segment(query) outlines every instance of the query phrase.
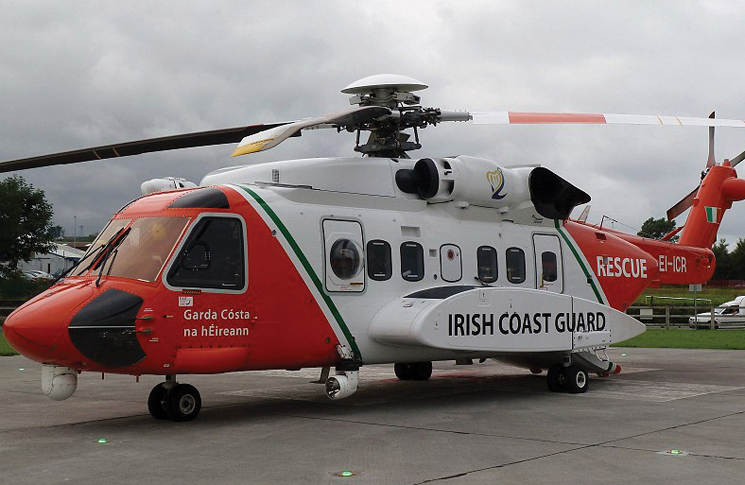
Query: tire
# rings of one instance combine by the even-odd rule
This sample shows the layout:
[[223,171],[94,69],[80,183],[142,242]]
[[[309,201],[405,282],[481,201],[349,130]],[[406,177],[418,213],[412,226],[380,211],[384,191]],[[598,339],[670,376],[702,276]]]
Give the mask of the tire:
[[164,420],[169,418],[166,402],[166,396],[168,392],[163,384],[157,384],[151,391],[148,397],[148,410],[152,417],[157,420]]
[[412,379],[412,375],[410,365],[405,363],[394,363],[394,370],[395,374],[398,379],[403,381]]
[[201,409],[201,397],[196,388],[190,385],[183,384],[179,384],[168,392],[166,397],[168,416],[171,420],[179,422],[190,421],[197,417]]
[[563,392],[567,390],[568,385],[567,381],[567,377],[564,371],[564,367],[560,364],[556,364],[551,366],[548,370],[547,375],[547,383],[548,387],[551,392]]
[[423,381],[427,380],[431,377],[432,373],[432,363],[428,361],[426,362],[420,362],[408,364],[410,374],[412,379],[418,381]]
[[564,374],[565,372],[569,393],[583,393],[587,391],[589,383],[588,375],[586,371],[572,365],[564,370]]

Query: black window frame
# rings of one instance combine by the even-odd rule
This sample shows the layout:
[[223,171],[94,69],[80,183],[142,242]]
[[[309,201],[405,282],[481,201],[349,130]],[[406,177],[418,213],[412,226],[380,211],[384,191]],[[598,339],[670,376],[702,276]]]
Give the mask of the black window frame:
[[[368,276],[371,280],[380,281],[385,281],[391,279],[393,270],[391,245],[387,241],[380,239],[376,239],[367,241],[366,249],[367,271]],[[382,267],[383,272],[375,272]],[[381,249],[375,248],[378,245]]]
[[[424,254],[422,245],[413,241],[406,241],[400,245],[401,269],[401,276],[405,281],[416,282],[423,280],[425,275]],[[405,274],[407,270],[412,269],[411,262],[412,258],[417,268],[419,274],[415,274],[413,277]],[[409,251],[415,251],[411,254],[404,254]]]
[[[510,247],[505,250],[506,262],[506,274],[508,282],[515,284],[520,284],[525,282],[527,272],[525,251],[521,248],[517,247]],[[512,254],[519,255],[519,260],[515,261],[510,255]],[[516,272],[515,269],[520,269],[515,277]],[[513,264],[518,263],[517,267]]]
[[[552,283],[558,281],[558,256],[555,252],[548,250],[541,252],[541,270],[542,280],[546,282]],[[547,267],[546,255],[549,255],[553,257],[553,269],[547,275],[546,267]]]
[[[247,239],[245,222],[239,217],[222,214],[209,214],[200,216],[194,221],[172,259],[164,276],[164,282],[168,288],[191,288],[203,290],[209,292],[244,292],[248,285],[247,256]],[[219,257],[213,260],[212,251],[216,249],[212,247],[215,241],[204,240],[205,232],[210,228],[204,228],[205,225],[215,221],[230,221],[238,224],[239,241],[234,241],[234,246],[230,253],[218,253]],[[205,275],[213,268],[213,264],[225,264],[222,259],[223,255],[227,258],[236,258],[235,264],[230,264],[230,268],[241,271],[235,285],[226,283],[227,279],[221,281],[215,280],[199,281],[197,276],[201,273]],[[185,269],[183,263],[190,249],[203,245],[207,250],[210,259],[206,268],[194,267]],[[179,274],[180,269],[190,270],[192,278],[187,278]],[[218,243],[224,244],[227,238],[218,236]]]
[[[494,283],[498,281],[499,272],[498,271],[498,253],[495,247],[484,245],[477,248],[476,254],[477,258],[477,272],[479,281],[485,283]],[[493,270],[493,279],[487,279],[482,271],[482,268],[488,268]],[[487,263],[494,263],[487,266],[482,263],[482,254],[489,253],[490,261]]]

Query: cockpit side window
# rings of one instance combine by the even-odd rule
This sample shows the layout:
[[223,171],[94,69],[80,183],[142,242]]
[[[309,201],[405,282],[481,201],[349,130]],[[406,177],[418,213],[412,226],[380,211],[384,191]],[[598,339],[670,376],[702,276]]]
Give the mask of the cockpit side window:
[[169,286],[182,287],[233,290],[241,290],[245,287],[246,271],[244,232],[242,221],[234,217],[207,216],[198,220],[169,270],[166,279]]

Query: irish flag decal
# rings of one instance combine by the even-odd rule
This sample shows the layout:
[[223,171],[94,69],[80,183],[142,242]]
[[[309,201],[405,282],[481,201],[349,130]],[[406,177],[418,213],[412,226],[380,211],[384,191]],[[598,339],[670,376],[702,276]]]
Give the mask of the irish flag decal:
[[707,222],[714,223],[718,223],[718,208],[716,207],[707,207],[709,206],[705,207],[706,213]]

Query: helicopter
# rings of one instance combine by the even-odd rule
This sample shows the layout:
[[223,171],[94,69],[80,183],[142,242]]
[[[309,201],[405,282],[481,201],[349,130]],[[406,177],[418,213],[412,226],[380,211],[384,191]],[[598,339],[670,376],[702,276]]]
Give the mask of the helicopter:
[[[647,115],[447,111],[423,107],[418,92],[429,86],[407,76],[384,74],[361,79],[342,89],[354,107],[321,117],[170,136],[0,162],[0,172],[121,157],[180,148],[237,143],[233,157],[268,150],[308,129],[328,129],[355,134],[356,157],[289,160],[226,167],[207,174],[198,185],[175,177],[146,181],[142,186],[143,195],[118,210],[74,268],[50,288],[16,309],[3,324],[4,337],[23,355],[42,364],[42,391],[53,400],[65,400],[75,392],[80,372],[164,376],[148,395],[148,411],[155,419],[190,421],[198,416],[203,401],[196,387],[176,380],[178,375],[274,369],[319,368],[326,395],[332,399],[348,398],[357,390],[362,366],[392,363],[397,379],[425,381],[431,377],[433,361],[453,360],[461,364],[493,359],[545,374],[550,392],[586,393],[592,373],[605,377],[622,371],[605,353],[607,347],[643,333],[645,326],[624,312],[646,287],[663,284],[703,283],[713,275],[715,259],[711,248],[724,212],[745,196],[745,183],[733,170],[745,155],[718,164],[713,158],[714,127],[745,127],[744,121]],[[709,160],[698,187],[667,212],[671,220],[691,208],[684,225],[659,241],[587,223],[585,211],[577,220],[569,217],[576,206],[588,203],[591,196],[543,165],[508,166],[468,155],[414,159],[408,154],[422,147],[418,132],[447,121],[500,125],[545,123],[709,126]]]

